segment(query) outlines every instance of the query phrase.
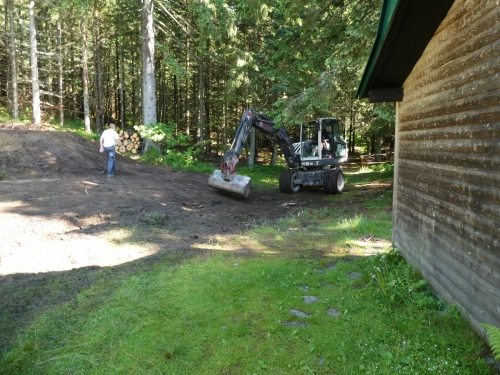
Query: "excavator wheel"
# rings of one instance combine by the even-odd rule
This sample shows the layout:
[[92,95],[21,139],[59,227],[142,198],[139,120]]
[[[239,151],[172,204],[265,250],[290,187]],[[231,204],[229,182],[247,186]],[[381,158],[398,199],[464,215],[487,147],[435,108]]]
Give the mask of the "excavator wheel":
[[342,171],[339,167],[334,169],[328,170],[325,174],[323,183],[324,189],[325,194],[333,194],[331,195],[340,194],[343,192],[345,182],[344,181],[344,176]]
[[293,194],[300,192],[302,185],[297,183],[299,179],[299,175],[297,170],[293,169],[291,170],[287,170],[282,172],[280,176],[279,183],[280,190],[282,193]]

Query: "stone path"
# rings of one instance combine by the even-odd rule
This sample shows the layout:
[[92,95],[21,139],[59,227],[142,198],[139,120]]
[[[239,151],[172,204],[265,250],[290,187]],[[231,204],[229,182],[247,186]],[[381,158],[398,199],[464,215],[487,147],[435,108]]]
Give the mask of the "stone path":
[[[298,308],[291,308],[289,311],[291,315],[297,318],[302,319],[308,319],[314,315]],[[306,321],[300,320],[290,320],[288,321],[283,321],[282,324],[286,326],[295,327],[304,327],[310,324]],[[304,295],[302,298],[303,303],[309,305],[322,301],[319,297],[312,295]],[[339,318],[341,315],[341,311],[334,307],[330,305],[325,311],[325,313],[334,318]],[[337,267],[335,263],[328,263],[324,269],[317,269],[316,272],[321,273],[325,272],[325,270],[335,270]],[[359,272],[350,272],[349,277],[354,280],[363,277],[363,274]],[[303,285],[304,286],[299,286],[299,290],[306,293],[310,291],[310,287]],[[322,283],[321,286],[326,287],[330,286],[330,284]]]
[[[306,320],[314,315],[312,314],[297,308],[293,308],[289,310],[290,314],[295,317],[304,320],[293,320],[283,321],[282,324],[289,327],[305,327],[309,324]],[[311,295],[304,295],[302,298],[302,302],[307,305],[310,305],[322,301],[319,297]],[[330,306],[324,312],[333,318],[340,318],[342,314],[337,308]],[[316,272],[321,273],[325,272],[325,270],[334,270],[338,267],[334,263],[330,263],[326,265],[325,269],[317,269]],[[349,277],[353,280],[363,277],[363,274],[358,272],[349,272]],[[310,291],[310,287],[305,285],[299,286],[299,290],[306,293]],[[318,358],[318,365],[324,366],[324,358]],[[323,287],[328,287],[332,285],[326,283],[319,284]]]

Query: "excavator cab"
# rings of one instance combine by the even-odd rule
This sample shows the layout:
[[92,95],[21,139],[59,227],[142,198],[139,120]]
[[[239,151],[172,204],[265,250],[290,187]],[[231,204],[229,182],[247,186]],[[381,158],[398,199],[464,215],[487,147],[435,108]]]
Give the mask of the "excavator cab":
[[321,118],[306,123],[302,125],[301,134],[301,140],[299,144],[301,147],[300,155],[304,160],[323,159],[340,159],[339,162],[343,162],[347,160],[347,149],[345,143],[340,136],[343,132],[342,123],[338,118]]

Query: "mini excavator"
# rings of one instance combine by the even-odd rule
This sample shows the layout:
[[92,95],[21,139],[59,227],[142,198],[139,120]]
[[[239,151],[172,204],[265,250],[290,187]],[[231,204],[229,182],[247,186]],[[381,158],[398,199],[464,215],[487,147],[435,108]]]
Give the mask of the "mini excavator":
[[293,142],[284,128],[276,128],[273,119],[249,109],[244,112],[230,148],[223,156],[220,170],[215,170],[208,180],[208,185],[213,188],[235,194],[247,198],[250,192],[251,178],[237,174],[237,165],[249,134],[253,127],[260,130],[269,135],[271,139],[280,146],[289,169],[282,172],[279,181],[279,187],[281,192],[289,194],[299,193],[303,186],[322,186],[326,194],[341,194],[344,188],[344,176],[340,164],[348,161],[348,155],[346,142],[340,138],[341,130],[341,121],[337,118],[320,118],[306,123],[300,126],[299,142]]

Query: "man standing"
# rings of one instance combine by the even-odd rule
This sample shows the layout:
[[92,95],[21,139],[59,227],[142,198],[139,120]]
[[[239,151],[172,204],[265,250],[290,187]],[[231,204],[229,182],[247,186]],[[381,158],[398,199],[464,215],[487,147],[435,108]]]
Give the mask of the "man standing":
[[115,177],[115,145],[117,142],[120,146],[120,151],[124,152],[125,150],[124,146],[119,137],[115,129],[115,123],[109,123],[109,129],[106,129],[102,134],[100,138],[100,152],[102,153],[105,151],[108,157],[107,171],[107,177]]

